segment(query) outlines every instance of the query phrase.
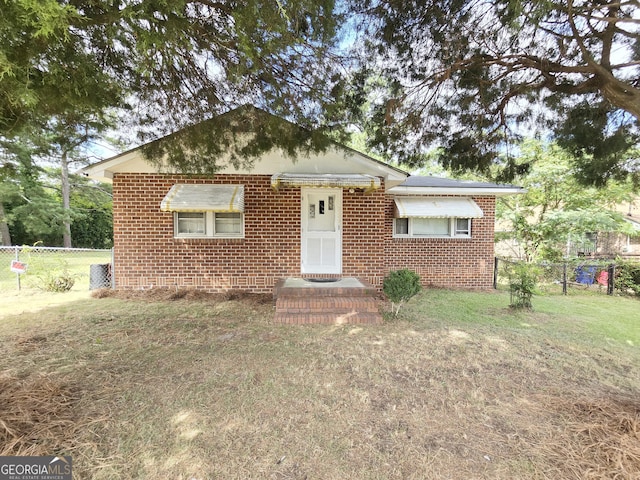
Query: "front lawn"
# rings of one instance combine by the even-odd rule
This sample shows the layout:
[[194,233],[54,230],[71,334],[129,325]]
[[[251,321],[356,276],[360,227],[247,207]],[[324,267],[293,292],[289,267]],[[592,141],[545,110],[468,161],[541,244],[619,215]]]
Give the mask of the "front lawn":
[[32,312],[0,315],[0,454],[72,454],[75,479],[346,479],[450,479],[637,478],[640,472],[640,303],[634,299],[601,296],[535,297],[533,313],[509,310],[507,293],[427,290],[410,301],[397,319],[380,326],[281,326],[272,324],[273,307],[268,298],[255,297],[227,300],[181,292],[146,298],[89,298]]

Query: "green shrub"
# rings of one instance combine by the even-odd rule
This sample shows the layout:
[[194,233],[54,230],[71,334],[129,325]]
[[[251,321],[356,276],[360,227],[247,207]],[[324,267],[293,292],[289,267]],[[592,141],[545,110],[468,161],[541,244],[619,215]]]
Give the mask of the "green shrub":
[[36,272],[36,286],[42,290],[47,292],[62,293],[70,291],[74,285],[77,276],[69,272],[68,262],[64,259],[59,257],[46,264],[40,260],[37,262],[33,262],[33,267],[32,274]]
[[402,305],[421,290],[420,276],[415,272],[407,269],[402,269],[390,272],[384,279],[383,284],[383,291],[392,303],[392,312],[396,318]]
[[509,280],[510,294],[511,300],[509,305],[513,308],[517,308],[532,309],[532,298],[536,291],[537,281],[539,273],[539,269],[533,264],[519,263],[511,266],[509,270]]
[[66,269],[60,272],[51,272],[41,278],[41,285],[42,289],[48,292],[62,293],[67,292],[75,285],[75,278]]
[[616,272],[615,285],[617,289],[623,293],[632,293],[640,297],[640,264],[627,261],[620,261],[619,259],[616,263]]

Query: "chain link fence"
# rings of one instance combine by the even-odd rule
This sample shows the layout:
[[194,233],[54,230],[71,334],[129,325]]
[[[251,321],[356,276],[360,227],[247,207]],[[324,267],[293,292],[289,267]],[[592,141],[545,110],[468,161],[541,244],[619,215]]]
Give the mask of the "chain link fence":
[[0,246],[0,291],[36,289],[54,292],[60,292],[72,290],[85,290],[101,288],[108,288],[112,286],[111,266],[112,262],[112,249],[99,250],[93,249],[71,249],[35,246],[18,246],[6,247]]
[[[534,264],[537,274],[537,288],[545,293],[568,294],[569,290],[582,291],[591,291],[611,295],[615,292],[616,264],[611,260],[590,260],[579,260],[556,263],[542,262]],[[510,279],[514,271],[513,267],[524,262],[505,259],[496,258],[495,263],[494,288],[509,287]]]

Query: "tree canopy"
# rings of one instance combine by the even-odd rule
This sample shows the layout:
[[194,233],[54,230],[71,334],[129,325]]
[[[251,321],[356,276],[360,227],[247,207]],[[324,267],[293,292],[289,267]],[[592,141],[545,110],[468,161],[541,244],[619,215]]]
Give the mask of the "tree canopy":
[[[251,103],[305,125],[321,125],[325,104],[332,103],[331,88],[333,75],[338,64],[330,54],[336,47],[340,17],[332,0],[292,0],[229,2],[202,0],[152,0],[143,2],[123,0],[19,0],[0,0],[0,136],[11,137],[25,125],[44,124],[56,118],[66,117],[80,111],[98,114],[110,109],[121,109],[120,117],[141,134],[140,140],[147,140],[198,122],[242,104]],[[199,141],[214,143],[218,138],[202,134]]]
[[22,135],[10,141],[0,141],[1,160],[0,169],[0,239],[4,245],[34,244],[40,242],[50,246],[108,248],[112,245],[111,185],[91,183],[86,177],[61,172],[65,169],[64,161],[60,167],[54,167],[52,162],[42,160],[55,152],[61,153],[68,163],[79,160],[81,153],[75,146],[66,143],[69,137],[62,132],[62,126],[51,127],[46,137]]
[[546,144],[529,139],[519,146],[521,160],[532,164],[531,171],[517,179],[519,185],[527,190],[526,194],[500,198],[496,208],[496,216],[499,224],[497,238],[505,240],[518,240],[518,246],[527,260],[555,260],[572,255],[567,249],[573,244],[579,244],[591,234],[608,232],[629,233],[631,227],[616,210],[616,207],[634,199],[631,182],[610,182],[607,189],[600,189],[579,184],[574,174],[571,156],[556,144]]
[[[609,179],[638,173],[639,159],[628,154],[629,148],[637,144],[640,113],[640,20],[637,0],[408,0],[351,0],[361,21],[359,27],[367,58],[363,70],[380,76],[367,87],[377,95],[367,112],[373,147],[409,165],[419,165],[426,148],[437,144],[442,147],[441,163],[452,169],[488,170],[510,142],[535,133],[557,137],[560,144],[572,153],[583,181],[602,184]],[[372,66],[371,58],[377,59],[377,64]],[[512,167],[507,173],[518,173]]]
[[[280,147],[289,153],[297,148],[323,148],[321,133],[329,133],[342,141],[355,112],[371,134],[369,145],[384,156],[413,167],[422,164],[426,149],[439,145],[441,163],[450,169],[487,171],[496,161],[503,162],[504,180],[528,167],[503,154],[506,146],[528,134],[552,135],[573,157],[581,179],[596,184],[638,173],[640,160],[630,152],[637,143],[640,112],[640,24],[638,0],[322,0],[245,0],[239,3],[208,0],[0,0],[0,137],[11,138],[24,128],[40,125],[83,123],[116,108],[121,122],[143,142],[160,137],[249,103],[304,127],[302,135],[291,135],[291,127],[273,117],[261,118],[252,148],[243,145],[228,158],[245,162],[266,149]],[[187,129],[171,152],[177,168],[209,172],[232,145],[221,137],[203,127]],[[167,153],[151,147],[149,155]]]

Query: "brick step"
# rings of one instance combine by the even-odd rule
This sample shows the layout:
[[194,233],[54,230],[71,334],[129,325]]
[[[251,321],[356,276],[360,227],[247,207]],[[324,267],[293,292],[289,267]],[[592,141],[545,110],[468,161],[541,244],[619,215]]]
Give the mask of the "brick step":
[[347,313],[351,311],[373,313],[377,313],[379,309],[378,303],[376,299],[372,297],[323,297],[309,296],[305,298],[293,297],[279,297],[276,302],[276,310],[294,313],[304,313],[323,312],[330,311],[340,313]]
[[281,280],[274,290],[276,309],[274,322],[284,324],[379,324],[383,322],[383,318],[379,312],[378,293],[375,288],[366,282],[355,278],[345,278],[338,281],[325,284],[321,282],[311,282],[298,278],[289,278]]
[[274,322],[282,324],[373,324],[379,324],[383,323],[383,319],[380,313],[364,312],[348,312],[340,313],[334,312],[298,313],[280,312],[276,311]]
[[316,297],[315,295],[304,298],[292,297],[279,297],[276,302],[275,322],[287,324],[379,324],[383,321],[377,300],[372,297]]

